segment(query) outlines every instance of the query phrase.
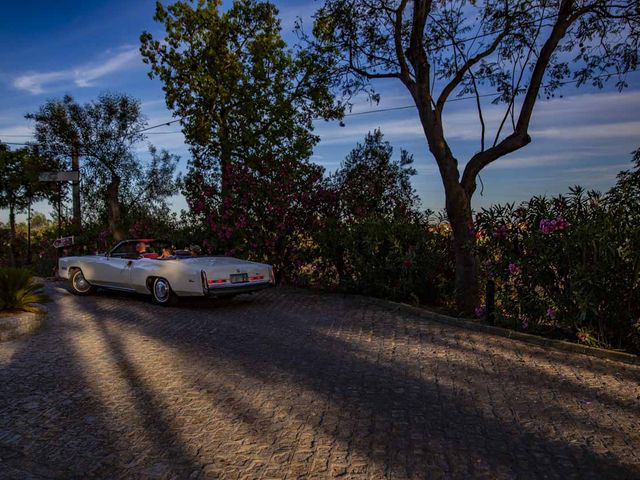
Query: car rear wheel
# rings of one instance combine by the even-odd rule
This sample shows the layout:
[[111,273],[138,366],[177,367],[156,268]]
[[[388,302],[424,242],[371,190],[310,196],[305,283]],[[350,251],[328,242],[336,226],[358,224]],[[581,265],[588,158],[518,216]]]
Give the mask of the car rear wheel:
[[151,292],[155,303],[166,306],[169,305],[175,305],[177,302],[177,297],[171,289],[169,282],[163,278],[157,278],[153,280]]
[[95,287],[90,284],[85,278],[81,270],[77,269],[70,274],[69,281],[70,289],[74,294],[82,296],[89,295],[95,291]]

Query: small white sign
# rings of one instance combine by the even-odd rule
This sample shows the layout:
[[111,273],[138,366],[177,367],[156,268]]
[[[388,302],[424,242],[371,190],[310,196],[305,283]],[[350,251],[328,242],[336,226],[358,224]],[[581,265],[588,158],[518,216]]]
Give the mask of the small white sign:
[[68,247],[74,245],[74,236],[69,236],[71,237],[64,237],[56,239],[53,243],[54,248],[61,248]]
[[79,171],[60,171],[58,172],[43,172],[39,174],[39,180],[43,182],[63,182],[67,181],[78,182],[79,180]]

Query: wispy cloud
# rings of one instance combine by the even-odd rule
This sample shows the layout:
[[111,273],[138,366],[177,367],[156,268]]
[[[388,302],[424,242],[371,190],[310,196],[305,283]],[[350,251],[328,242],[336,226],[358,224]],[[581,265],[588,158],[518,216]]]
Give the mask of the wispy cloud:
[[32,94],[41,94],[56,87],[67,86],[69,82],[80,88],[92,87],[95,81],[105,76],[121,71],[139,61],[139,52],[137,47],[131,46],[124,46],[115,52],[108,52],[102,59],[67,69],[47,72],[31,72],[16,77],[12,83],[15,88],[26,91]]
[[[601,140],[635,138],[640,130],[640,122],[633,116],[640,108],[640,91],[630,91],[622,93],[594,93],[577,95],[561,99],[543,100],[538,103],[530,132],[534,141],[543,139],[572,142],[576,140]],[[345,129],[338,127],[337,123],[327,124],[317,124],[317,131],[321,136],[323,145],[352,144],[363,139],[365,134],[379,127],[391,141],[424,139],[424,135],[415,111],[411,109],[386,113],[347,117]],[[444,125],[447,138],[453,142],[479,142],[481,132],[477,112],[472,108],[461,108],[444,113]],[[504,114],[504,107],[491,105],[484,110],[484,118],[488,132],[495,132]],[[357,112],[379,108],[402,106],[408,102],[402,94],[391,97],[388,105],[373,108],[362,102],[353,109]],[[490,133],[487,136],[487,141],[494,141]],[[505,133],[510,133],[510,123],[505,129]],[[549,158],[550,163],[555,159]]]
[[573,140],[587,140],[636,137],[640,134],[640,121],[629,121],[627,122],[616,122],[604,123],[593,125],[574,125],[551,127],[532,131],[531,136],[535,137],[551,139],[565,139],[569,138]]

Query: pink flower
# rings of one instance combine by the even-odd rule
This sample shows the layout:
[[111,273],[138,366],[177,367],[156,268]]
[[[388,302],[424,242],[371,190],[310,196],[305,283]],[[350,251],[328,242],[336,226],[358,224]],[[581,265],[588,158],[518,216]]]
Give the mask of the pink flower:
[[200,213],[205,208],[205,204],[203,200],[202,201],[201,199],[197,201],[193,207],[194,212],[196,213]]
[[476,307],[474,311],[476,317],[479,318],[483,318],[485,315],[485,311],[484,307]]
[[524,318],[521,323],[523,329],[527,329],[529,325],[528,319]]
[[509,272],[513,275],[518,275],[522,271],[520,266],[514,263],[510,262],[508,268]]
[[555,320],[557,315],[557,310],[552,307],[549,307],[547,311],[547,317],[553,320]]
[[557,231],[563,230],[570,226],[570,223],[564,218],[559,216],[554,219],[545,219],[541,220],[539,225],[540,229],[544,235],[549,235]]

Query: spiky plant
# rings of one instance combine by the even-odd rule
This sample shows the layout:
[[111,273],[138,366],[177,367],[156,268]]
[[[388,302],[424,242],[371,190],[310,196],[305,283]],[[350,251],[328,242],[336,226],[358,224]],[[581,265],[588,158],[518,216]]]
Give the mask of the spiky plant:
[[0,267],[0,311],[24,311],[37,313],[43,310],[37,305],[50,301],[49,297],[42,292],[43,285],[39,283],[35,282],[30,271],[24,268]]

